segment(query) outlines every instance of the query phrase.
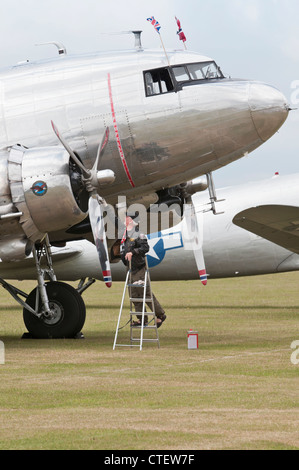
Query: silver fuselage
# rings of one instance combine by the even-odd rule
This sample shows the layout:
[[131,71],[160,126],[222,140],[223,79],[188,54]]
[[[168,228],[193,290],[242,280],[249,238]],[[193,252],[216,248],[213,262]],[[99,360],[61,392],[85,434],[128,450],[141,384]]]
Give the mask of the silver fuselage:
[[[211,59],[192,52],[168,52],[168,61],[161,51],[131,51],[120,53],[96,54],[78,57],[63,56],[58,59],[16,66],[0,73],[0,258],[4,261],[18,261],[26,258],[35,243],[39,243],[48,234],[52,243],[81,237],[69,232],[70,228],[83,222],[88,216],[87,206],[73,187],[74,171],[71,166],[69,153],[58,141],[50,122],[54,121],[64,138],[88,168],[92,167],[105,129],[110,128],[110,137],[98,169],[108,169],[116,175],[114,183],[97,191],[111,204],[119,202],[119,196],[126,196],[128,200],[139,202],[142,198],[155,199],[159,190],[185,182],[232,162],[258,147],[278,130],[288,116],[288,106],[283,95],[273,87],[253,81],[225,79],[217,66]],[[175,70],[189,67],[193,70],[200,64],[215,64],[213,73],[208,65],[203,79],[193,78],[186,82],[175,81]],[[157,86],[156,77],[161,77],[158,94],[149,94],[149,75],[152,79],[152,87]]]
[[[133,188],[122,165],[115,133],[111,132],[110,141],[101,163],[101,168],[108,168],[114,171],[116,176],[115,183],[101,192],[113,204],[119,194],[135,198],[167,186],[172,186],[223,166],[254,150],[274,134],[286,119],[288,108],[285,98],[275,88],[253,81],[225,79],[204,80],[200,83],[185,86],[179,91],[146,97],[143,71],[168,66],[165,56],[162,52],[145,51],[131,52],[98,54],[78,57],[63,56],[59,59],[17,66],[0,73],[0,149],[19,144],[29,148],[38,147],[57,146],[57,140],[51,128],[51,119],[56,123],[73,149],[78,153],[86,165],[90,168],[95,159],[97,147],[107,125],[113,130],[113,117],[108,82],[109,74],[114,110],[124,155],[134,183]],[[198,54],[189,52],[168,53],[170,65],[210,60]],[[3,171],[6,162],[0,162]],[[42,161],[36,163],[42,169]]]

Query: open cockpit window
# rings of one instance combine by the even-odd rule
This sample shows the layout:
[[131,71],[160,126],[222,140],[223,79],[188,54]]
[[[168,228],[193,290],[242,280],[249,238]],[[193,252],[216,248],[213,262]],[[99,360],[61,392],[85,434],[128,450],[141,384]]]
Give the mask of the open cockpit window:
[[174,86],[171,78],[170,73],[168,68],[163,68],[159,69],[155,69],[144,73],[146,90],[146,95],[149,96],[162,94],[174,91]]

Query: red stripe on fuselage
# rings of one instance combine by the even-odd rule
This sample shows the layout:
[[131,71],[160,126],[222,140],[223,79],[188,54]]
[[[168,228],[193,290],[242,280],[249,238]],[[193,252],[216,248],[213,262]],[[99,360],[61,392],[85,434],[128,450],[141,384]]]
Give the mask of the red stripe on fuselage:
[[132,178],[126,161],[121,142],[119,134],[115,111],[114,106],[112,93],[111,80],[110,74],[108,74],[108,82],[109,94],[113,123],[116,139],[119,153],[123,166],[127,176],[130,183],[134,189],[135,185]]

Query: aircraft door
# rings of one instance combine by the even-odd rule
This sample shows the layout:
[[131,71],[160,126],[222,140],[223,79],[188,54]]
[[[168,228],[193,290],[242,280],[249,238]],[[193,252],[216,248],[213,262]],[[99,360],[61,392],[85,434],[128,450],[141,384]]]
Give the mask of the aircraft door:
[[141,92],[143,97],[143,118],[141,122],[137,122],[131,125],[134,133],[137,156],[145,174],[148,182],[154,181],[167,171],[168,177],[175,165],[177,151],[181,141],[181,132],[183,132],[183,127],[180,118],[180,112],[179,95],[176,91],[169,67],[162,68],[149,70],[143,72],[143,88]]

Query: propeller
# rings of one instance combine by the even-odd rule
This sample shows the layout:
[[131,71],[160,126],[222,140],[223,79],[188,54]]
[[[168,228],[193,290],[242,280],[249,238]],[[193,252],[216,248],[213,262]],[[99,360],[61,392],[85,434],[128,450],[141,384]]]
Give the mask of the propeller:
[[92,195],[89,199],[89,214],[90,222],[92,229],[94,239],[97,250],[100,263],[102,269],[103,279],[107,287],[110,288],[112,285],[112,280],[108,252],[106,236],[104,221],[102,210],[102,203],[98,195]]
[[187,202],[184,206],[184,217],[183,226],[185,234],[184,240],[186,241],[184,246],[188,246],[190,243],[190,247],[193,251],[194,256],[199,274],[200,279],[203,285],[207,285],[207,276],[205,264],[202,247],[203,242],[202,231],[200,233],[198,226],[197,218],[194,205],[193,203],[192,196],[189,196],[186,201]]
[[88,170],[74,152],[60,133],[56,125],[51,121],[53,131],[72,159],[82,171],[82,180],[86,189],[89,194],[89,214],[90,222],[95,243],[97,250],[105,284],[109,289],[112,285],[112,282],[110,266],[107,243],[103,213],[103,205],[106,205],[105,200],[98,195],[98,190],[101,185],[112,183],[115,179],[115,173],[111,170],[104,170],[98,171],[99,164],[104,152],[109,139],[109,128],[107,127],[104,133],[101,143],[98,148],[96,159],[92,168]]

